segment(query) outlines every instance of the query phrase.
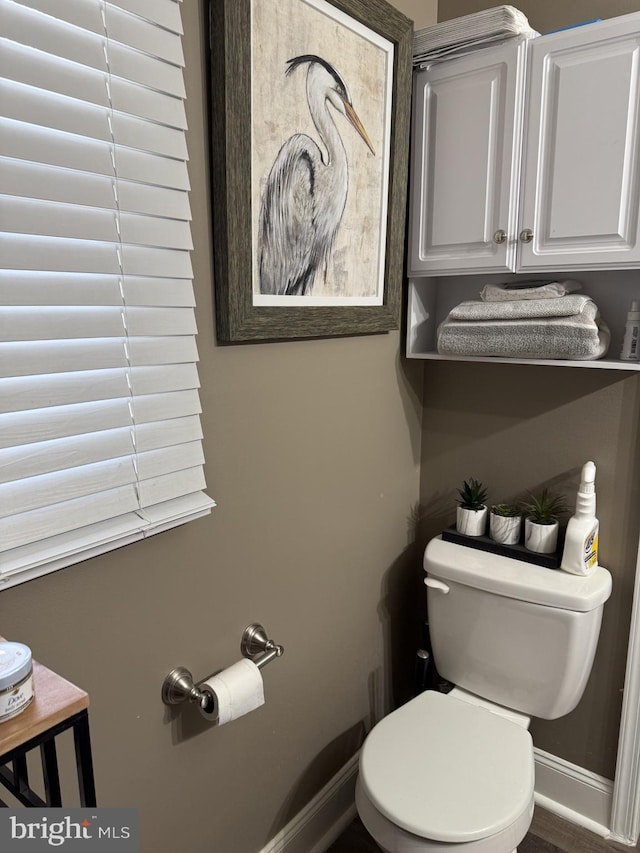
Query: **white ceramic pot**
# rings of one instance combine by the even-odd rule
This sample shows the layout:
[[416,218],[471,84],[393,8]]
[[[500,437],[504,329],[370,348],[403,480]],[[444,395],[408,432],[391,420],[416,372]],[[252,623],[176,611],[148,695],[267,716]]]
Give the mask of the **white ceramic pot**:
[[525,535],[524,544],[527,549],[539,553],[548,554],[556,552],[559,524],[557,521],[552,524],[538,524],[528,517],[525,520]]
[[457,507],[456,528],[457,532],[469,536],[480,536],[484,535],[486,528],[487,512],[488,514],[487,505],[478,510],[467,509],[459,506]]
[[491,511],[490,516],[490,537],[499,544],[517,544],[520,539],[522,516],[500,516]]

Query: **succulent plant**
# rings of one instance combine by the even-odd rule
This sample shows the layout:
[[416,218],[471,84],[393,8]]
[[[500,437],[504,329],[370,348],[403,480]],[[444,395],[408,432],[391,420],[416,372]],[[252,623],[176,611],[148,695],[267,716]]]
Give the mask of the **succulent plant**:
[[492,505],[491,509],[494,515],[505,517],[515,517],[521,514],[521,509],[519,504],[504,502]]
[[552,495],[547,487],[538,495],[529,494],[529,499],[523,503],[526,514],[535,522],[539,524],[553,524],[559,520],[560,516],[564,515],[567,511],[565,498],[560,495]]
[[467,482],[465,479],[463,489],[458,489],[459,498],[458,502],[461,508],[477,511],[481,509],[485,504],[487,496],[487,491],[483,484],[477,480],[470,478]]

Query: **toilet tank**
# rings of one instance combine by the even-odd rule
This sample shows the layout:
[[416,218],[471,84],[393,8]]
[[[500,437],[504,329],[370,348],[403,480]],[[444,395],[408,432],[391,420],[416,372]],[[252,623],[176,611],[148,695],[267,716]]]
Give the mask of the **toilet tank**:
[[430,638],[436,667],[441,676],[470,692],[496,703],[532,716],[553,720],[570,712],[582,697],[592,666],[599,634],[604,604],[610,595],[612,585],[610,573],[600,566],[588,576],[582,577],[445,541],[436,536],[427,546],[424,557]]

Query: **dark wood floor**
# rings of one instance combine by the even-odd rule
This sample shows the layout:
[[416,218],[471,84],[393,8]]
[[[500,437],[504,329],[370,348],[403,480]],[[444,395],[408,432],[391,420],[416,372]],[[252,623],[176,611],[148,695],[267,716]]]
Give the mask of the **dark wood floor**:
[[[518,853],[614,853],[629,852],[637,849],[607,841],[548,812],[536,808],[530,832],[518,847]],[[329,849],[326,853],[380,853],[380,848],[375,844],[357,818]]]

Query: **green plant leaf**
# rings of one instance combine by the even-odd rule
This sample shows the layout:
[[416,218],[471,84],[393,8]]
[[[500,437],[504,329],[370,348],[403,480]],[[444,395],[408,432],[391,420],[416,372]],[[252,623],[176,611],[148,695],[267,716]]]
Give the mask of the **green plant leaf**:
[[495,515],[503,517],[515,517],[521,514],[521,510],[519,504],[503,502],[504,503],[499,503],[492,506],[492,511]]
[[527,515],[535,522],[541,524],[552,524],[559,520],[559,518],[567,512],[566,502],[564,497],[560,495],[553,495],[546,486],[539,495],[529,494],[529,498],[523,505]]
[[466,509],[477,510],[481,509],[485,504],[487,496],[487,491],[481,482],[471,477],[467,482],[465,479],[463,489],[458,489],[459,498],[458,502],[461,507]]

